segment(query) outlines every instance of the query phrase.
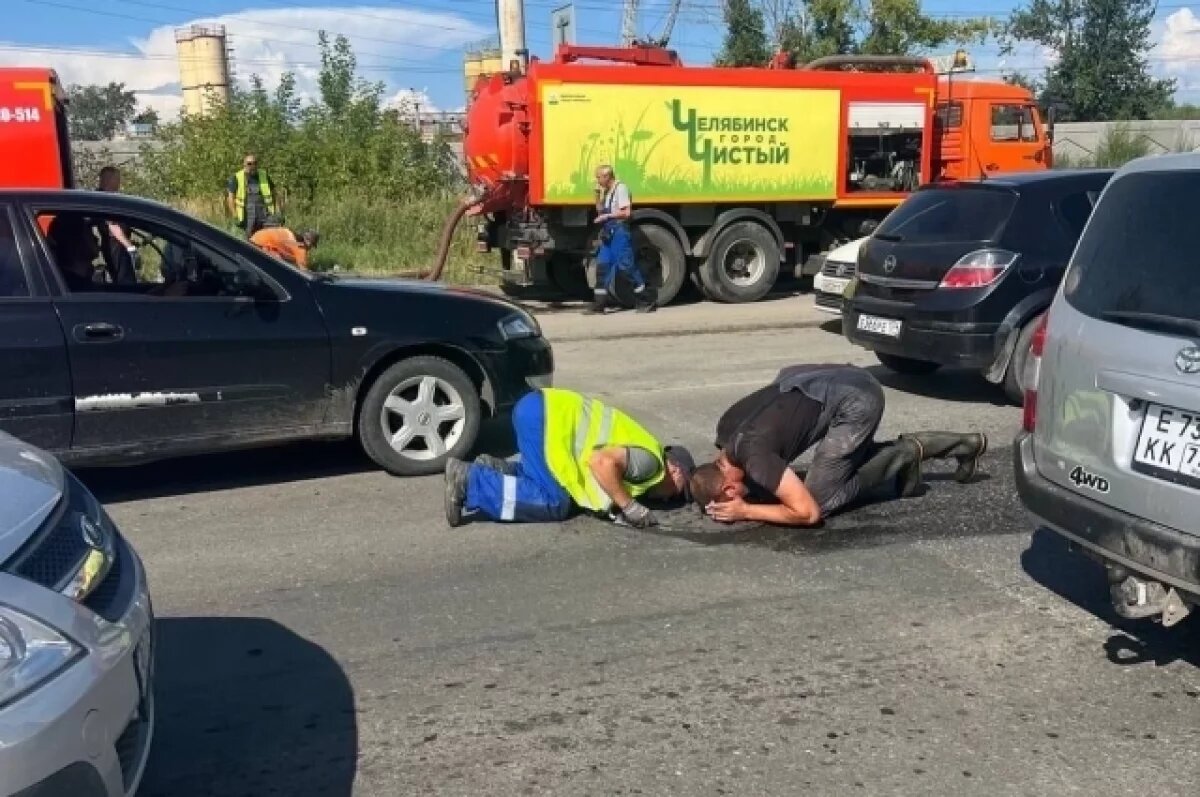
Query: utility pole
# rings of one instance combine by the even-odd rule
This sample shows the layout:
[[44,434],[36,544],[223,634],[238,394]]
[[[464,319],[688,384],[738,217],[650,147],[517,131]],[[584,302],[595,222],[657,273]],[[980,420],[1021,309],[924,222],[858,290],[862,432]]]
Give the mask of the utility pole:
[[621,30],[622,44],[625,46],[631,46],[637,38],[638,8],[639,0],[624,0]]

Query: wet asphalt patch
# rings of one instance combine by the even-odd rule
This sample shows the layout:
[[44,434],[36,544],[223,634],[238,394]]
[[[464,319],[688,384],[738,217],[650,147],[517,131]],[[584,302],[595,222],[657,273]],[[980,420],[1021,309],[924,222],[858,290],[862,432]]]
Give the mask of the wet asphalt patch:
[[833,516],[815,528],[786,528],[757,523],[721,524],[703,515],[695,506],[655,510],[661,524],[654,528],[629,533],[655,535],[707,546],[756,546],[779,552],[810,555],[837,550],[868,548],[919,541],[1031,532],[1032,524],[1017,496],[1012,472],[1011,447],[1000,447],[991,450],[982,458],[980,471],[970,483],[960,484],[952,480],[953,463],[928,462],[923,466],[925,482],[919,495],[906,499],[874,498]]

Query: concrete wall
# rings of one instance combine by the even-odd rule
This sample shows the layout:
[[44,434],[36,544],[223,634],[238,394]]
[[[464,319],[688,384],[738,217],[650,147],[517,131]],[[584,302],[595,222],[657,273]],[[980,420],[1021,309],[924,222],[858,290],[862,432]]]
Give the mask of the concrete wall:
[[1110,128],[1119,124],[1127,125],[1131,133],[1148,144],[1152,153],[1161,153],[1191,150],[1200,147],[1200,120],[1144,120],[1146,121],[1114,122],[1061,123],[1055,126],[1054,154],[1076,160],[1092,156]]

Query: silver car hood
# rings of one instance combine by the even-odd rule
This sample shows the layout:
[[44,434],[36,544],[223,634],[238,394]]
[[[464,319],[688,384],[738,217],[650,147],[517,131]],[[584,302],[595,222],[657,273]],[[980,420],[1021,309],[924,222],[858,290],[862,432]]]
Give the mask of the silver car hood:
[[38,529],[55,508],[62,496],[65,488],[65,474],[61,465],[53,456],[0,431],[0,564],[13,555]]

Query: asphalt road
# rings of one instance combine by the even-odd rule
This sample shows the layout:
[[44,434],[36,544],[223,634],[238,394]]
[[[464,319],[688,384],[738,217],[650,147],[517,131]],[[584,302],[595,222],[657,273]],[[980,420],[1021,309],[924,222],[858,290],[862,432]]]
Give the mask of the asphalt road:
[[[159,621],[158,733],[143,795],[648,794],[1195,795],[1200,770],[1200,623],[1171,628],[1117,622],[1108,608],[1101,572],[1031,528],[1013,492],[1009,444],[1020,414],[969,373],[906,381],[880,373],[889,395],[884,434],[923,428],[982,429],[994,438],[980,479],[961,486],[935,468],[922,497],[858,509],[817,530],[720,529],[684,511],[670,515],[671,530],[649,535],[582,518],[560,525],[444,527],[439,478],[399,480],[375,473],[350,446],[305,446],[83,474],[139,549],[148,567]],[[764,329],[763,314],[746,315],[752,329],[712,334],[726,308],[711,306],[637,319],[632,314],[546,323],[557,340],[558,384],[603,394],[667,437],[707,455],[717,416],[728,404],[796,361],[874,362],[802,312],[789,328]],[[763,306],[782,326],[807,299],[796,298]],[[487,445],[503,454],[508,435],[492,428]],[[643,337],[619,338],[626,323]]]

